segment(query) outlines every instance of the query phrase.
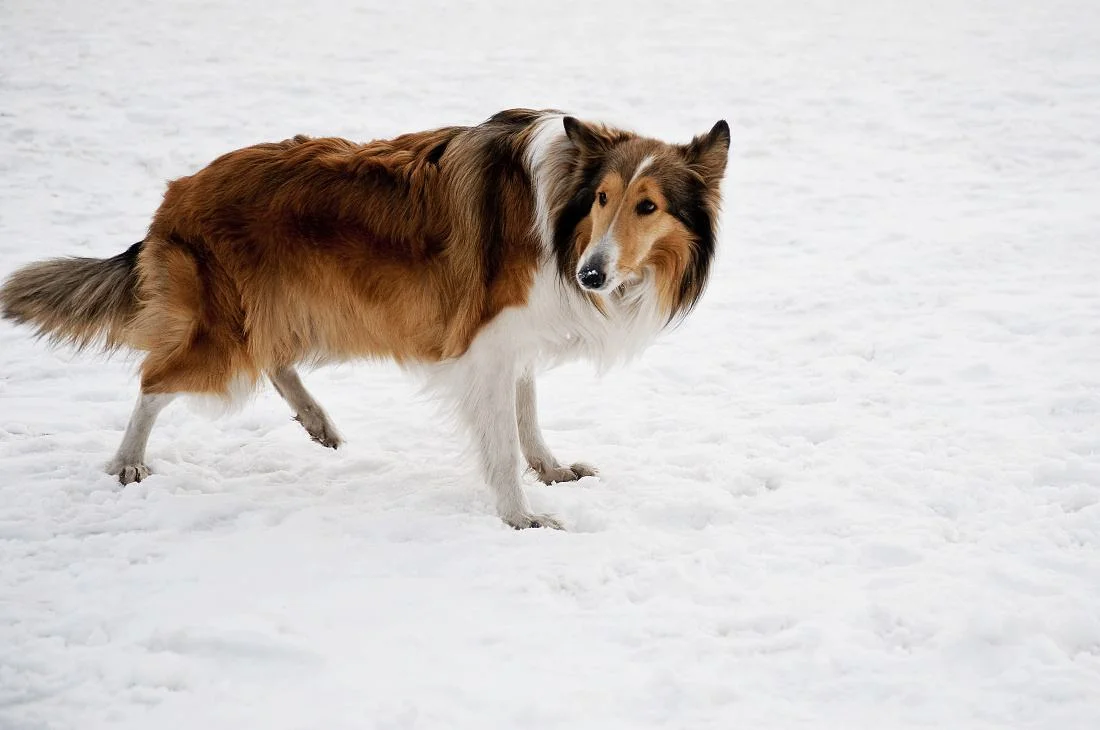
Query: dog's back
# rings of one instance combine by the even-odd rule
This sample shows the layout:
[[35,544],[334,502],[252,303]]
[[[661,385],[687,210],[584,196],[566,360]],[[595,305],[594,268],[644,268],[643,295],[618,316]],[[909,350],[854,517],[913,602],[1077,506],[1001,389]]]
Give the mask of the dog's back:
[[143,386],[150,392],[194,391],[220,393],[236,378],[256,379],[262,372],[309,359],[342,359],[353,357],[438,358],[447,320],[438,292],[446,288],[441,253],[447,233],[446,211],[440,209],[440,169],[429,156],[460,132],[449,128],[364,146],[342,140],[301,138],[243,149],[224,156],[196,174],[171,183],[138,258],[142,306],[133,322],[132,343],[149,353],[143,368]]
[[[147,352],[142,368],[142,391],[227,394],[234,383],[255,381],[263,373],[300,362],[375,357],[407,362],[433,362],[462,354],[479,325],[504,306],[520,303],[537,259],[530,189],[508,137],[521,131],[530,119],[489,127],[451,127],[360,145],[342,139],[302,137],[249,147],[226,154],[195,174],[170,183],[146,237],[125,259],[91,272],[95,260],[60,260],[19,271],[4,288],[8,315],[36,323],[57,338],[88,344],[105,332],[108,347],[126,346]],[[33,302],[30,291],[42,292],[42,277],[62,274],[111,284],[110,313],[59,307],[66,290]],[[518,169],[491,169],[494,150]]]

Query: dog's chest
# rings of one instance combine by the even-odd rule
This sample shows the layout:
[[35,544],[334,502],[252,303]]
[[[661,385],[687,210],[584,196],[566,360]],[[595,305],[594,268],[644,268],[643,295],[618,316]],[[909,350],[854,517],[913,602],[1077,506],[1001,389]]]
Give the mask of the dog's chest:
[[525,306],[516,308],[502,317],[500,332],[503,346],[514,347],[520,359],[544,360],[547,365],[577,359],[590,359],[602,368],[618,361],[628,360],[646,347],[663,327],[664,321],[658,314],[656,297],[651,295],[648,286],[641,285],[628,301],[606,301],[602,311],[585,296],[561,280],[557,272],[544,269],[538,273]]

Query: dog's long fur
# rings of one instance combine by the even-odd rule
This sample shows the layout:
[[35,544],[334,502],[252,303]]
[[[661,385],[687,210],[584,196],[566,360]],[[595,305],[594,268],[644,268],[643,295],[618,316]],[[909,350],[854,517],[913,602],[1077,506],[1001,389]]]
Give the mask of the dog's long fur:
[[714,251],[720,187],[730,139],[725,121],[686,145],[673,145],[547,111],[508,110],[474,127],[448,127],[365,144],[302,136],[227,153],[196,174],[171,182],[145,238],[124,253],[105,260],[74,258],[37,262],[14,273],[0,290],[3,317],[30,324],[56,343],[142,350],[141,399],[112,468],[124,482],[142,479],[145,442],[157,414],[177,393],[228,395],[269,376],[314,439],[332,448],[341,443],[327,416],[304,389],[293,367],[300,363],[384,357],[426,371],[431,382],[450,397],[473,434],[502,518],[512,526],[558,525],[551,517],[532,515],[519,485],[519,451],[547,483],[592,474],[588,466],[561,466],[543,443],[535,415],[534,370],[565,359],[586,356],[603,365],[638,352],[662,329],[691,310],[705,288]]

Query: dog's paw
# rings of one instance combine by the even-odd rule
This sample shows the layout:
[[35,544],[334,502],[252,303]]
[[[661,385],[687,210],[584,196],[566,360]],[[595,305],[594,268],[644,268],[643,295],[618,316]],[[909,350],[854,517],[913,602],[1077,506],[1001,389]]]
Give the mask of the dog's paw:
[[551,515],[541,514],[533,514],[521,513],[516,515],[502,517],[504,522],[515,529],[538,528],[543,528],[559,530],[564,530],[564,526],[561,521]]
[[576,481],[584,477],[597,475],[598,471],[592,466],[582,463],[575,463],[571,465],[548,467],[544,466],[534,467],[540,481],[548,485],[556,483]]
[[339,448],[344,442],[340,436],[326,431],[318,433],[310,433],[311,440],[325,447],[335,450]]
[[342,438],[333,426],[325,420],[309,415],[297,415],[294,419],[302,425],[310,436],[311,440],[327,448],[336,449],[344,443]]
[[136,482],[140,482],[151,475],[151,470],[145,464],[129,464],[125,465],[111,466],[110,473],[117,475],[120,483],[124,486]]

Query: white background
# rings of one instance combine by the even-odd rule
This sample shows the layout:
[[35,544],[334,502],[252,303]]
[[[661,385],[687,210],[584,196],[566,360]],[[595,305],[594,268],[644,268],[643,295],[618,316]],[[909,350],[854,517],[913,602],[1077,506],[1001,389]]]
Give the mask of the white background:
[[336,454],[313,445],[269,388],[243,411],[212,422],[179,403],[166,410],[149,444],[153,478],[124,490],[100,470],[118,443],[136,393],[133,361],[51,352],[22,329],[0,324],[0,725],[4,730],[456,728],[1098,728],[1100,717],[1100,5],[1090,0],[781,1],[468,3],[294,1],[182,2],[3,0],[0,17],[0,275],[47,255],[113,256],[141,237],[168,179],[190,173],[228,149],[303,133],[368,139],[448,124],[476,123],[506,106],[556,107],[681,142],[726,117],[733,130],[720,263],[698,312],[631,366],[600,379],[579,365],[546,376],[540,397],[548,440],[564,460],[590,459],[604,475],[567,487],[526,486],[536,508],[560,514],[569,532],[507,530],[463,453],[465,442],[395,366],[357,363],[308,374],[307,382],[349,440]]

